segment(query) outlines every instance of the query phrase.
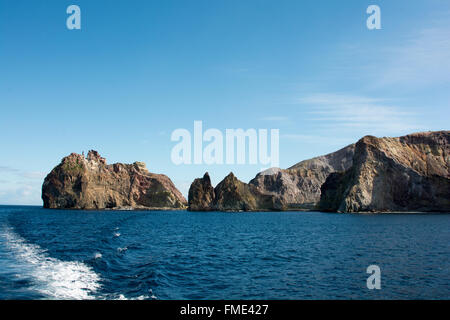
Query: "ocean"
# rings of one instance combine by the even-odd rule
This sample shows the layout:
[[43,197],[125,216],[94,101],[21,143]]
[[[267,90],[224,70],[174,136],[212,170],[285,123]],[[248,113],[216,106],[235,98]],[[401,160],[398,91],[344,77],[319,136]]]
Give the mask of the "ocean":
[[[51,210],[30,206],[0,206],[0,299],[433,299],[450,299],[450,214],[340,214],[313,212],[263,212],[241,213],[171,211],[87,211]],[[378,265],[381,271],[381,290],[367,288],[368,265]]]

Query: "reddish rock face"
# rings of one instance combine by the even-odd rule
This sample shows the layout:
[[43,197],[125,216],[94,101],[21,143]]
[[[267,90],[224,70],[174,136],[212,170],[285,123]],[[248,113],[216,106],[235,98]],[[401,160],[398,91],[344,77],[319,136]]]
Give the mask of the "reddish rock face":
[[357,142],[352,167],[344,172],[331,174],[322,187],[322,193],[319,208],[325,211],[352,212],[426,211],[439,211],[450,212],[450,131],[417,133],[397,138],[378,138],[368,135]]
[[126,164],[118,163],[110,165],[106,165],[106,159],[102,158],[97,151],[89,151],[87,158],[81,155],[74,153],[64,158],[61,163],[48,174],[44,181],[42,189],[42,197],[45,208],[74,209],[123,209],[127,208],[142,209],[184,209],[186,205],[186,200],[167,176],[148,172],[144,163],[136,162],[132,164]]

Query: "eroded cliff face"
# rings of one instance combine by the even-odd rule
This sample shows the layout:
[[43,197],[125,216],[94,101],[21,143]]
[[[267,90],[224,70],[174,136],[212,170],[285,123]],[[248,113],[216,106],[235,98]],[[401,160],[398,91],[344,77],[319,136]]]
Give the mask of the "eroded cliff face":
[[89,151],[87,158],[82,155],[74,153],[62,159],[61,163],[48,174],[44,181],[42,189],[42,197],[45,208],[76,209],[182,209],[186,207],[186,201],[182,194],[178,191],[170,179],[166,175],[150,173],[143,162],[136,162],[132,164],[117,163],[110,165],[95,151]]
[[307,209],[313,209],[320,200],[321,190],[322,185],[330,174],[334,172],[344,171],[352,167],[355,145],[353,144],[335,152],[308,160],[303,161],[287,169],[272,169],[259,173],[249,184],[254,185],[263,194],[274,196],[284,210]]
[[213,203],[215,196],[214,189],[211,183],[210,177],[207,171],[202,178],[195,179],[193,183],[191,184],[188,195],[188,209],[192,211],[209,211],[213,210]]
[[191,210],[249,211],[280,210],[318,210],[340,212],[443,211],[450,212],[450,142],[450,131],[418,133],[396,138],[378,138],[371,136],[363,137],[357,144],[353,144],[333,153],[301,162],[288,169],[272,169],[259,173],[249,184],[239,181],[231,172],[213,191],[209,177],[195,180],[191,187],[190,194]]
[[320,198],[321,186],[329,175],[334,172],[346,170],[351,167],[353,159],[355,145],[353,144],[333,153],[301,162],[288,169],[273,168],[260,173],[247,184],[239,180],[231,173],[213,189],[210,182],[209,175],[200,179],[196,179],[192,184],[189,191],[189,210],[196,211],[209,211],[213,210],[224,211],[256,211],[279,210],[306,210],[315,208]]
[[227,176],[214,188],[212,187],[209,175],[206,173],[203,178],[195,179],[190,188],[189,193],[189,211],[257,211],[280,210],[281,206],[272,195],[267,195],[263,194],[254,186],[243,182],[237,179],[232,172]]
[[271,195],[261,193],[255,186],[242,182],[235,177],[233,173],[231,173],[221,181],[215,188],[215,198],[213,204],[214,210],[223,211],[253,211],[276,210],[280,210],[281,208],[280,203]]
[[441,211],[450,212],[450,131],[417,133],[397,138],[378,138],[371,136],[366,136],[357,142],[352,167],[344,172],[330,174],[322,188],[322,194],[318,209],[326,211],[351,212],[425,211]]

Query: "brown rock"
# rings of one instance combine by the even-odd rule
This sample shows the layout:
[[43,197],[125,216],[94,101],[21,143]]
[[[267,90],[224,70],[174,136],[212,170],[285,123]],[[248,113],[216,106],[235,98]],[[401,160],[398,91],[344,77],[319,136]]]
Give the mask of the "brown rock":
[[[209,188],[207,200],[205,198],[205,185],[210,185],[210,181],[207,183],[201,179],[197,179],[192,183],[189,193],[190,211],[207,211],[211,210],[228,211],[306,210],[314,208],[320,199],[321,186],[325,181],[329,174],[333,172],[345,170],[351,167],[353,159],[355,145],[353,144],[330,154],[303,161],[288,169],[281,169],[273,168],[260,173],[247,184],[240,181],[231,173],[221,182],[217,185],[213,192]],[[215,201],[210,201],[211,196]]]
[[397,138],[378,138],[371,136],[364,137],[357,143],[352,167],[344,172],[331,174],[322,187],[322,193],[319,208],[325,211],[352,212],[426,211],[441,211],[450,212],[450,131],[417,133]]
[[191,185],[189,190],[188,199],[188,209],[191,211],[209,211],[214,209],[212,207],[215,196],[214,189],[211,184],[210,176],[207,171],[202,178],[195,179]]
[[254,179],[250,181],[250,184],[256,186],[261,193],[274,196],[281,205],[284,210],[298,210],[313,209],[320,200],[321,190],[322,185],[330,174],[334,172],[347,170],[352,166],[355,145],[353,144],[334,152],[326,155],[303,161],[287,169],[271,169],[267,171],[259,173]]
[[182,209],[186,207],[186,200],[167,176],[148,172],[144,163],[138,162],[127,164],[118,163],[110,165],[106,165],[106,159],[102,158],[96,151],[89,151],[87,158],[81,155],[74,153],[64,158],[61,163],[48,174],[44,181],[42,189],[42,197],[45,208],[82,209],[119,209],[123,208],[146,209]]
[[235,177],[233,173],[231,173],[218,184],[214,190],[215,192],[215,197],[213,205],[215,210],[224,211],[256,211],[279,210],[281,209],[280,203],[271,195],[262,194],[255,186],[248,184],[242,182]]

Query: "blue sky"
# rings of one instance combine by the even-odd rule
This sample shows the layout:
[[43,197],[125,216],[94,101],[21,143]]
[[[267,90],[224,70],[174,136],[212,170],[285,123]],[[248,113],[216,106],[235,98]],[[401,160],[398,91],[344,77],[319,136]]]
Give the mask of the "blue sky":
[[[215,185],[232,170],[242,181],[249,181],[261,169],[259,165],[174,165],[169,155],[175,143],[170,140],[171,133],[179,127],[193,131],[193,120],[202,120],[204,128],[280,129],[280,166],[285,168],[305,159],[334,151],[368,134],[379,136],[397,136],[417,131],[449,129],[450,73],[450,2],[442,0],[412,1],[284,1],[251,0],[131,1],[38,1],[0,0],[0,204],[41,204],[40,190],[44,176],[67,154],[96,149],[111,163],[145,161],[150,171],[167,174],[185,195],[191,181],[209,171]],[[82,30],[66,29],[66,9],[71,3],[81,7]],[[368,30],[366,8],[372,4],[380,5],[382,30]]]

